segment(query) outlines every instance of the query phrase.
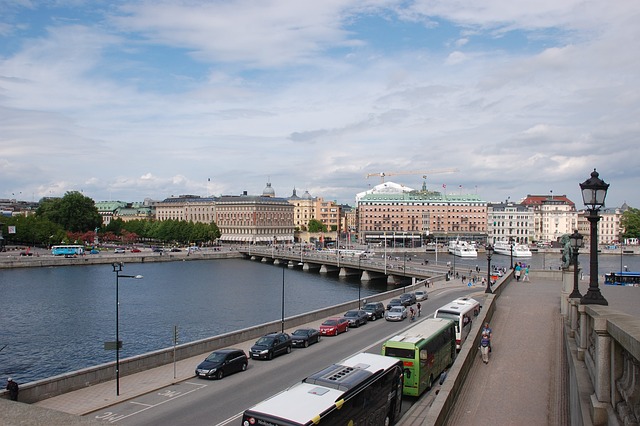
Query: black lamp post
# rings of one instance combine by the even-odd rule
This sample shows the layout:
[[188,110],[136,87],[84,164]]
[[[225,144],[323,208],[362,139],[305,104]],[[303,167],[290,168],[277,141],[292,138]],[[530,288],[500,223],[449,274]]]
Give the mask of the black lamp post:
[[582,296],[579,291],[578,282],[578,255],[579,250],[583,245],[583,236],[576,230],[574,230],[573,234],[570,235],[570,242],[572,250],[572,260],[574,267],[574,285],[573,290],[569,297],[570,298],[581,298]]
[[491,287],[491,260],[494,250],[493,246],[490,243],[486,248],[488,268],[487,273],[487,286],[485,292],[490,294],[493,293]]
[[581,299],[581,304],[591,304],[608,305],[607,301],[601,294],[598,284],[598,233],[597,224],[600,218],[598,214],[600,208],[604,206],[607,192],[609,185],[599,178],[598,172],[594,169],[589,179],[580,184],[584,204],[586,205],[589,215],[586,217],[590,224],[590,279],[588,291]]
[[510,268],[512,271],[514,267],[513,262],[513,257],[514,241],[513,237],[510,236],[509,238],[510,250]]
[[358,255],[358,268],[360,276],[359,278],[358,285],[358,309],[361,309],[361,289],[362,275],[361,264],[362,254]]
[[113,271],[116,275],[116,340],[115,344],[116,352],[116,395],[119,396],[119,381],[120,375],[119,371],[120,357],[120,348],[122,347],[122,343],[119,338],[119,278],[126,278],[141,279],[144,277],[141,275],[124,275],[120,274],[123,267],[123,262],[112,263]]
[[282,291],[281,312],[281,332],[283,332],[284,334],[285,322],[285,268],[287,267],[287,263],[283,262],[282,273]]

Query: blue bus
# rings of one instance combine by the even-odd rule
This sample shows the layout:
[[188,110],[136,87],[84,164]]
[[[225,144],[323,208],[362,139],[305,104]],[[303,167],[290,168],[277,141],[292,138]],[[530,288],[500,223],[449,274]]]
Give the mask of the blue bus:
[[634,286],[640,286],[640,272],[635,272],[624,271],[620,272],[611,272],[605,274],[605,279],[604,283],[607,285]]
[[64,255],[66,257],[80,255],[84,254],[84,245],[54,245],[51,249],[51,253],[56,256],[60,256]]

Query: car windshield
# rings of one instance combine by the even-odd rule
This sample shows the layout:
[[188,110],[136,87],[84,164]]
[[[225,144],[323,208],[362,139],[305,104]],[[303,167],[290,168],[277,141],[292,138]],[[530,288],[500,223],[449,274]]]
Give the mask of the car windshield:
[[272,337],[261,337],[256,343],[256,345],[270,345],[273,341],[274,338]]
[[374,305],[367,305],[362,308],[365,310],[375,310],[376,306]]
[[402,301],[399,299],[392,299],[390,302],[390,304],[399,303]]
[[356,311],[349,311],[343,316],[348,317],[354,317],[358,316],[358,312]]
[[335,320],[327,320],[323,322],[322,325],[329,326],[333,326],[337,324],[337,321]]
[[225,357],[225,354],[215,352],[211,354],[206,358],[206,361],[217,362],[223,361]]
[[297,330],[292,333],[293,336],[306,336],[308,332],[307,330]]
[[402,312],[402,308],[398,307],[395,307],[390,309],[390,312],[396,313],[400,313]]

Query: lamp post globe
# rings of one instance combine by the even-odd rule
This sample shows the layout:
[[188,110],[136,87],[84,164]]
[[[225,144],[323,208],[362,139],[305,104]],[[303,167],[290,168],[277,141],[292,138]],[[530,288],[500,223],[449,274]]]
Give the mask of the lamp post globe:
[[598,172],[594,169],[589,178],[584,182],[580,184],[583,201],[589,213],[587,219],[590,224],[590,272],[589,287],[587,292],[581,299],[580,304],[591,304],[608,305],[608,303],[601,293],[598,284],[598,232],[597,225],[600,218],[598,212],[604,205],[607,192],[609,185],[599,178]]

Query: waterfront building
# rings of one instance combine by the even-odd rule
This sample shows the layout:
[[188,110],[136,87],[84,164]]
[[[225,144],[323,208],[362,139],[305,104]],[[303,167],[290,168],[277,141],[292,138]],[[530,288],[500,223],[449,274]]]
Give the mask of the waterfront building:
[[314,197],[306,190],[302,196],[297,196],[296,189],[294,188],[292,196],[288,198],[288,202],[294,207],[294,226],[301,231],[307,231],[309,221],[313,219],[320,221],[326,227],[328,231],[340,230],[340,219],[341,211],[340,206],[333,201],[326,201],[320,197]]
[[[601,217],[597,224],[598,230],[598,245],[614,245],[621,242],[621,235],[625,232],[620,222],[623,214],[629,207],[625,202],[621,207],[609,208],[604,208],[600,209],[599,214]],[[578,230],[584,237],[585,246],[588,246],[590,239],[590,225],[586,217],[590,214],[585,210],[581,210],[578,215]]]
[[534,210],[532,207],[507,201],[503,203],[489,203],[487,207],[487,225],[488,241],[492,244],[500,240],[507,241],[511,238],[515,243],[528,244],[532,242],[534,238],[535,227]]
[[384,243],[388,246],[416,247],[421,245],[424,237],[435,238],[442,242],[458,238],[472,241],[485,242],[487,235],[487,202],[479,198],[477,194],[445,194],[435,191],[427,191],[424,183],[421,190],[414,190],[402,185],[386,182],[368,191],[361,193],[356,197],[358,213],[358,233],[360,241],[364,243]]
[[522,205],[532,208],[534,212],[534,230],[533,241],[540,242],[549,242],[558,241],[560,237],[565,234],[571,234],[578,226],[578,214],[575,208],[575,204],[564,195],[527,195],[521,202]]
[[216,223],[221,233],[220,241],[229,243],[238,242],[255,244],[290,243],[294,242],[294,206],[286,199],[277,197],[269,182],[262,195],[258,196],[248,195],[245,190],[242,195],[236,196],[229,195],[219,197],[216,201]]
[[155,211],[156,219],[160,221],[169,220],[185,221],[189,222],[210,224],[216,220],[216,198],[210,197],[202,197],[195,195],[181,195],[177,197],[171,197],[155,204]]
[[116,217],[116,213],[118,209],[126,206],[128,204],[126,202],[118,201],[99,201],[95,203],[96,208],[102,219],[102,224],[106,226]]

